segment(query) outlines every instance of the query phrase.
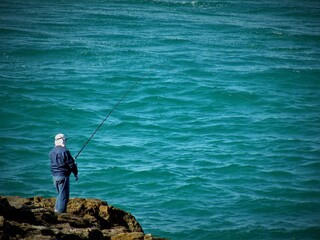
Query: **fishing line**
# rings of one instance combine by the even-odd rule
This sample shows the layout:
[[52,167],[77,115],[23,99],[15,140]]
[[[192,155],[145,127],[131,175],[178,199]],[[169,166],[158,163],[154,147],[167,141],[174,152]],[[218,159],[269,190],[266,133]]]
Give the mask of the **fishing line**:
[[134,82],[132,85],[126,92],[118,102],[117,102],[109,113],[100,124],[92,134],[81,149],[75,157],[74,159],[78,159],[77,158],[80,154],[82,151],[87,145],[96,133],[108,118],[112,113],[118,106],[129,93],[135,86],[137,83],[138,82]]

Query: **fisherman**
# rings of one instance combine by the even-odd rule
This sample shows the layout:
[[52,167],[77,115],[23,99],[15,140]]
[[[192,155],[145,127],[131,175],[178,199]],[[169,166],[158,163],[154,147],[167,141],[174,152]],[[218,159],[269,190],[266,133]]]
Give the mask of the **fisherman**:
[[78,178],[78,171],[77,166],[74,160],[69,151],[66,147],[66,139],[64,134],[60,133],[55,136],[55,147],[50,151],[49,156],[51,163],[51,170],[53,178],[54,185],[58,194],[56,199],[55,208],[55,213],[65,213],[67,210],[67,206],[69,199],[70,188],[69,177],[71,173],[73,173],[77,182]]

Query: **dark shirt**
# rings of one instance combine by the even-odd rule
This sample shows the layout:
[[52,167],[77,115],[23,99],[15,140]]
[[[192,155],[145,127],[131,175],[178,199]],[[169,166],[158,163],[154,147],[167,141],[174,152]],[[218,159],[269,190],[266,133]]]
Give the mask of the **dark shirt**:
[[57,146],[52,149],[49,154],[49,157],[51,161],[51,171],[53,176],[60,176],[69,177],[71,173],[72,172],[76,177],[78,173],[78,171],[77,166],[73,158],[70,153],[66,148],[61,146]]

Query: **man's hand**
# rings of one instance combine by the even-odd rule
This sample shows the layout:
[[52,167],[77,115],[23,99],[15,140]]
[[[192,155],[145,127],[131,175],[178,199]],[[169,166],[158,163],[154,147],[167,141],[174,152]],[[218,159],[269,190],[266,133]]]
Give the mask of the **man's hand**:
[[78,179],[78,174],[76,177],[75,175],[75,180],[78,181],[79,177]]

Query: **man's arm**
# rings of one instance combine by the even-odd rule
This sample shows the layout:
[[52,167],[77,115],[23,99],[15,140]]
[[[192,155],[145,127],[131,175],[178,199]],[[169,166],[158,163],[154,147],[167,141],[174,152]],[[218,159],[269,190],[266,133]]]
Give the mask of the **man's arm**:
[[75,177],[76,176],[77,178],[78,173],[78,169],[76,164],[72,156],[71,155],[71,154],[67,149],[66,154],[67,162],[69,167],[73,173]]

